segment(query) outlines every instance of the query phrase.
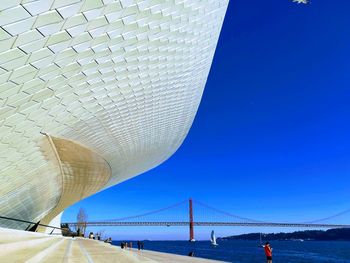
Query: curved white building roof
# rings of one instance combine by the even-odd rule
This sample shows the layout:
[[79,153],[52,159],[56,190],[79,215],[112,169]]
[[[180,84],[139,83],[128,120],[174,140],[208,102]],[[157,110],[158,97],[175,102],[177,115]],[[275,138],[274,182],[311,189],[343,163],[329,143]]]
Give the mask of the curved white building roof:
[[[117,1],[105,0],[1,0],[0,8],[0,215],[31,221],[48,223],[66,207],[87,196],[155,167],[171,156],[182,143],[193,121],[203,92],[227,6],[228,0],[147,0],[143,1],[127,0]],[[0,219],[0,226],[24,229],[27,225]]]

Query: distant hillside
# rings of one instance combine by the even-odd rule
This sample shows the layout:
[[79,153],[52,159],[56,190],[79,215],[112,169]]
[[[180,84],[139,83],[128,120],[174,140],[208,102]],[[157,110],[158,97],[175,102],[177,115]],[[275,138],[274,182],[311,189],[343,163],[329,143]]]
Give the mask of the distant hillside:
[[[341,229],[331,229],[326,231],[316,230],[299,231],[290,233],[282,233],[262,234],[262,241],[270,240],[268,241],[275,240],[286,240],[301,239],[306,240],[331,241],[329,240],[336,241],[336,240],[341,241],[350,240],[350,228],[345,228]],[[251,233],[249,234],[245,234],[220,238],[221,239],[244,240],[260,240],[260,233]]]

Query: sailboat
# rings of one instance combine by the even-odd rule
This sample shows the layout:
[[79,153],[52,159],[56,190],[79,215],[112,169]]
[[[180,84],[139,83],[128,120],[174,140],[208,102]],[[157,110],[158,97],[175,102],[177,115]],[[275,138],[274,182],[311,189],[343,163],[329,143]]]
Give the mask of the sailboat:
[[214,230],[212,230],[211,235],[211,244],[214,246],[218,246],[218,244],[217,244],[215,235]]
[[260,233],[260,244],[257,246],[261,247],[265,247],[264,246],[262,242],[262,233]]

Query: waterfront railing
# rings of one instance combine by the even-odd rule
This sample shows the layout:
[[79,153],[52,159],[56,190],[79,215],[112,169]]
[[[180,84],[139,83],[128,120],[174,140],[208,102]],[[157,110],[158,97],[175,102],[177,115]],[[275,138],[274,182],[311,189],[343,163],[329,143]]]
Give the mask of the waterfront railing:
[[52,229],[52,231],[48,234],[52,235],[55,230],[60,230],[63,232],[68,230],[66,229],[54,226],[47,225],[45,224],[41,224],[40,221],[36,223],[31,221],[14,218],[8,217],[0,216],[0,220],[1,219],[18,222],[25,223],[29,224],[25,230],[26,231],[36,232],[37,228],[40,226]]

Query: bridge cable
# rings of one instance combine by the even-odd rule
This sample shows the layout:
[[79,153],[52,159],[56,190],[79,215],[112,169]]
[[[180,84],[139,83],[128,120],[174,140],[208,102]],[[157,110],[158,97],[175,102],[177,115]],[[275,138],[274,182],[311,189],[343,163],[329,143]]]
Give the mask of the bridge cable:
[[206,204],[196,200],[195,203],[196,203],[207,208],[215,211],[219,213],[224,214],[230,217],[239,218],[237,219],[245,220],[258,223],[267,223],[264,221],[262,221],[249,218],[243,217],[229,213],[219,209],[217,209]]
[[335,218],[348,213],[350,212],[350,208],[345,210],[330,216],[323,218],[307,222],[304,223],[310,223],[308,224],[320,222]]
[[[104,220],[98,220],[101,221],[109,222],[112,221],[120,221],[133,219],[142,217],[154,214],[159,213],[163,211],[171,209],[181,205],[187,202],[188,202],[188,200],[184,200],[182,201],[177,203],[163,208],[140,214],[132,216],[125,217],[112,219]],[[95,222],[97,222],[96,219]]]

